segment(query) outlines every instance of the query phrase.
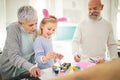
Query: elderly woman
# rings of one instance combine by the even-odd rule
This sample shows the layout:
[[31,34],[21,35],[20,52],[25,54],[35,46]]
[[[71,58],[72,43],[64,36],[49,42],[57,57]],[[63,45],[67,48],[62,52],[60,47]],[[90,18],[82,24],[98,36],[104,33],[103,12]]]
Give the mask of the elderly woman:
[[18,18],[18,22],[13,23],[8,26],[7,29],[7,36],[5,45],[3,50],[3,54],[0,60],[1,67],[1,71],[2,79],[5,80],[7,79],[8,80],[12,77],[14,77],[25,71],[29,71],[31,76],[35,77],[39,77],[40,75],[40,69],[35,66],[34,66],[33,62],[34,64],[34,60],[33,56],[34,58],[33,42],[35,38],[35,36],[37,25],[37,13],[35,9],[30,6],[25,6],[21,7],[18,11],[18,15],[17,13]]

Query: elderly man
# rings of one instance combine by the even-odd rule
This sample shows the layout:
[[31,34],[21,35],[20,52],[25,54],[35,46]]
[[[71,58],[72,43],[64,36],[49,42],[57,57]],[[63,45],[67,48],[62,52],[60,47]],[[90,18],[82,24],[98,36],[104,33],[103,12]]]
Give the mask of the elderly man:
[[75,61],[78,62],[81,60],[86,59],[90,57],[100,57],[105,58],[105,55],[107,48],[110,54],[110,56],[113,60],[113,58],[117,58],[118,57],[117,52],[117,47],[116,43],[114,39],[113,30],[111,24],[107,21],[101,16],[101,12],[103,9],[103,5],[100,0],[90,0],[88,4],[89,14],[88,18],[83,21],[80,25],[79,28],[78,26],[74,35],[72,46],[74,58]]

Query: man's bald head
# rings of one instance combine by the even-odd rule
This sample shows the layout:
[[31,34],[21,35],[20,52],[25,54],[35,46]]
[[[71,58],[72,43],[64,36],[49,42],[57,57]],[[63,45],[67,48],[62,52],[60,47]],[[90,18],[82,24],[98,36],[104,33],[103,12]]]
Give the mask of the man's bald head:
[[101,0],[89,0],[89,4],[87,5],[102,5],[101,2]]

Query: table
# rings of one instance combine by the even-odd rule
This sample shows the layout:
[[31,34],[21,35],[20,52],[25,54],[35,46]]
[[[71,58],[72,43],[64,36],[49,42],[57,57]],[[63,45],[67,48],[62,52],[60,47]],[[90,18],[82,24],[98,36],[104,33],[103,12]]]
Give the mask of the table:
[[60,74],[55,74],[52,69],[53,68],[47,68],[49,69],[45,69],[41,70],[41,75],[40,79],[43,80],[53,80],[55,77],[60,76],[73,72],[71,69],[68,73],[68,70],[66,73],[62,74],[58,73]]
[[[71,73],[80,69],[75,68],[76,65],[76,67],[81,66],[81,70],[82,70],[90,66],[94,66],[95,64],[94,63],[86,62],[81,62],[73,65],[70,65],[72,66],[68,69],[67,70],[64,74],[64,72],[62,73],[60,73],[60,68],[59,70],[59,74],[55,74],[55,71],[54,73],[53,68],[42,69],[41,71],[41,75],[40,79],[43,80],[52,80],[56,77],[60,76]],[[73,68],[74,66],[74,70]]]

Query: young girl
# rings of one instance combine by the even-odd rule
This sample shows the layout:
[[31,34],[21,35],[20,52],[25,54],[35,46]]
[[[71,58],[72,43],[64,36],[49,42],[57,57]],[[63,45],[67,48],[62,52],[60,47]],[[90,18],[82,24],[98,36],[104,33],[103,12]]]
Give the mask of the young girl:
[[57,59],[61,60],[63,57],[63,55],[61,54],[55,53],[53,50],[52,40],[51,38],[52,34],[54,34],[56,30],[57,26],[57,22],[58,22],[56,18],[57,17],[51,16],[47,17],[49,18],[43,18],[42,22],[41,20],[40,29],[39,36],[37,37],[34,43],[35,58],[36,62],[38,63],[38,67],[41,69],[43,69],[51,67],[54,63],[56,59]]

